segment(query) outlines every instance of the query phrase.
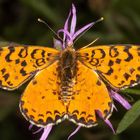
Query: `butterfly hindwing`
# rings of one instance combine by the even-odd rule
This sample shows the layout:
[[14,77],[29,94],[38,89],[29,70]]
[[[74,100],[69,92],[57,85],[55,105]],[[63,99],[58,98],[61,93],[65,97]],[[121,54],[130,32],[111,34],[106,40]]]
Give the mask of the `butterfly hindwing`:
[[58,123],[62,121],[66,112],[66,109],[62,102],[59,98],[60,84],[60,78],[58,75],[57,66],[58,68],[58,63],[57,61],[53,63],[53,64],[46,68],[40,71],[31,81],[28,86],[25,90],[21,98],[20,104],[20,108],[22,113],[25,117],[28,120],[33,124],[37,125],[38,126],[44,127],[49,124],[54,124]]
[[4,89],[10,90],[14,90],[14,89],[19,87],[20,85],[26,81],[31,77],[38,71],[46,67],[54,61],[55,61],[56,58],[59,52],[57,50],[45,47],[37,46],[29,46],[15,45],[11,44],[11,45],[3,47],[0,47],[0,87]]
[[82,63],[78,61],[77,63],[77,67],[76,82],[73,88],[74,96],[73,100],[71,100],[68,108],[69,118],[73,122],[86,127],[90,127],[96,124],[96,111],[99,110],[104,118],[109,117],[110,113],[111,115],[112,105],[112,101],[110,97],[107,89],[105,85],[99,77],[96,72],[95,72],[84,65]]
[[139,83],[140,81],[140,46],[130,45],[114,45],[110,46],[98,46],[86,48],[81,49],[77,51],[78,53],[79,60],[85,65],[90,68],[96,71],[105,81],[109,83],[111,87],[118,89],[120,89],[132,86]]

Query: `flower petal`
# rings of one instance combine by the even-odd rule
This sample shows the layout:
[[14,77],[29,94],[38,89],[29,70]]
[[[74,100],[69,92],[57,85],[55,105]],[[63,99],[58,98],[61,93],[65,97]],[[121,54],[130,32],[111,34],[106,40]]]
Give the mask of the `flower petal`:
[[57,33],[60,34],[61,32],[65,34],[66,38],[69,38],[70,41],[72,38],[71,34],[66,30],[64,29],[60,29],[60,31],[59,29]]
[[[33,134],[39,133],[42,129],[43,131],[43,128],[39,128],[39,129],[33,132]],[[34,125],[32,124],[30,124],[29,129],[30,131],[32,129]]]
[[52,125],[49,125],[51,126],[46,126],[48,127],[44,128],[44,131],[40,139],[41,140],[46,140],[48,136],[52,129]]
[[63,49],[62,46],[62,42],[59,40],[55,38],[53,38],[54,49],[55,48],[58,50],[62,50]]
[[81,127],[82,126],[78,126],[69,136],[67,140],[71,140],[69,139],[78,132]]
[[74,4],[72,4],[72,18],[71,23],[70,34],[73,36],[75,32],[76,24],[76,19],[77,21],[76,14],[76,9]]
[[36,134],[43,130],[43,128],[39,128],[39,129],[32,133],[35,134]]
[[93,22],[91,23],[90,23],[86,25],[77,31],[75,33],[72,37],[73,41],[77,36],[78,38],[78,34],[79,35],[85,31],[91,28],[94,24],[94,22]]
[[111,129],[114,134],[116,133],[111,123],[108,119],[105,119],[104,121]]
[[30,124],[29,128],[27,129],[31,130],[33,128],[33,124]]
[[[64,30],[67,31],[68,31],[68,27],[69,21],[71,15],[71,11],[70,11],[68,16],[64,25]],[[66,38],[66,34],[63,34],[63,40],[64,42]]]
[[127,100],[125,99],[119,94],[112,90],[110,92],[111,97],[118,102],[126,109],[128,110],[131,109],[131,106]]
[[108,119],[104,119],[101,112],[98,110],[96,110],[97,115],[103,120],[104,120],[104,121],[111,129],[114,134],[115,134],[115,131],[111,123]]

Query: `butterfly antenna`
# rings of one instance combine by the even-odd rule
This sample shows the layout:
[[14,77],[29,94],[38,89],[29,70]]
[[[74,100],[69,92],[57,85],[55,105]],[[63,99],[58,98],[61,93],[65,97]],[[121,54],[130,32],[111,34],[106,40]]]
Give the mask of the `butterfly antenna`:
[[38,22],[45,24],[53,33],[54,34],[62,41],[64,40],[51,28],[48,24],[46,24],[48,23],[43,20],[39,18],[38,17]]
[[99,37],[97,38],[87,45],[81,48],[83,49],[88,47],[95,43],[95,42],[99,40]]
[[[75,45],[75,42],[81,38],[92,26],[86,30],[80,35],[79,34],[79,38],[78,36],[77,38],[74,42]],[[95,24],[104,20],[104,18],[102,16],[101,18],[95,21],[94,24]],[[93,41],[94,42],[95,42],[100,38],[98,38]],[[92,44],[92,43],[93,42],[89,43]],[[89,46],[89,45],[88,44],[88,46]]]

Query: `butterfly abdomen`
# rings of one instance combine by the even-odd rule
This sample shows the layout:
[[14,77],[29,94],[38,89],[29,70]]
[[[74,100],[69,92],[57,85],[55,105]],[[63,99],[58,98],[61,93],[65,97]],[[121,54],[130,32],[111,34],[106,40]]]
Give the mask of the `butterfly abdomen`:
[[75,83],[73,82],[76,80],[74,80],[76,73],[76,60],[75,51],[71,49],[67,49],[63,51],[62,54],[60,61],[60,65],[59,63],[60,68],[59,73],[61,81],[60,97],[61,99],[64,103],[68,103],[73,97],[73,87]]

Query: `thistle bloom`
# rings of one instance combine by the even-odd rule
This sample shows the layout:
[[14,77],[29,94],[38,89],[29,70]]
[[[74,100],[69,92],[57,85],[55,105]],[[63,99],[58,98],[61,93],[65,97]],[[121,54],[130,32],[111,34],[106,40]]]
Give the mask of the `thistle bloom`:
[[[64,28],[59,30],[58,29],[57,35],[58,33],[58,38],[62,33],[63,37],[63,38],[59,40],[55,39],[54,43],[54,47],[61,46],[61,48],[62,50],[66,48],[68,46],[73,45],[74,41],[82,34],[88,30],[98,21],[94,22],[92,22],[88,24],[76,31],[76,24],[77,20],[76,15],[76,9],[74,5],[72,3],[72,8],[69,13],[68,17],[64,25]],[[121,104],[125,109],[129,110],[131,107],[131,105],[120,95],[114,91],[109,89],[110,97]],[[48,136],[52,129],[52,126],[49,125],[44,128],[41,128],[35,132],[34,133],[34,134],[39,132],[42,131],[43,131],[43,133],[40,139],[41,140],[46,140]],[[112,129],[113,133],[115,133],[115,130],[114,130],[112,125],[108,118],[105,119],[103,118],[102,113],[98,110],[96,110],[96,114]],[[78,126],[75,130],[75,131],[70,134],[68,138],[68,140],[82,127],[80,126]],[[115,106],[116,105],[113,105],[113,109],[117,110]],[[28,128],[30,129],[34,126],[32,125]],[[100,20],[102,20],[101,18]]]

